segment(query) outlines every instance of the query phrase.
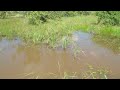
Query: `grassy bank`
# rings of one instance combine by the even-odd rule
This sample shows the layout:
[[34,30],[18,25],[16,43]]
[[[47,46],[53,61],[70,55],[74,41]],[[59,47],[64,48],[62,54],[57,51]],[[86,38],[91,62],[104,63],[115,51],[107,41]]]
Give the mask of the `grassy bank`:
[[49,46],[53,47],[57,46],[58,41],[59,41],[63,40],[64,44],[68,40],[64,39],[66,35],[67,36],[69,37],[74,31],[79,31],[79,30],[87,32],[92,32],[99,35],[106,37],[112,38],[112,39],[116,38],[120,38],[120,27],[116,26],[110,26],[98,25],[94,24],[97,22],[97,17],[90,15],[92,16],[83,16],[67,17],[63,17],[61,20],[57,21],[59,20],[53,21],[55,20],[51,20],[47,23],[41,24],[37,26],[38,25],[32,25],[28,24],[28,20],[25,18],[16,18],[4,19],[0,19],[0,36],[3,37],[5,36],[9,38],[18,37],[19,37],[24,40],[28,42],[41,43],[45,43],[49,44]]

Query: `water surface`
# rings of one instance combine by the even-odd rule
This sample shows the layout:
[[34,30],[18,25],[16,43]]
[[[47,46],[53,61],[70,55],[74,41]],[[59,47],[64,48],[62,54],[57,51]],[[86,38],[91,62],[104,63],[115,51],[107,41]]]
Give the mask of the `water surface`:
[[50,73],[58,75],[62,75],[65,72],[76,72],[78,73],[84,70],[84,68],[87,64],[91,64],[97,66],[101,65],[102,66],[109,67],[112,71],[112,73],[110,77],[108,78],[120,78],[120,71],[119,73],[120,65],[120,55],[115,53],[109,48],[100,45],[92,40],[92,35],[87,33],[79,32],[75,32],[72,37],[73,37],[74,40],[81,49],[83,52],[78,55],[76,60],[74,57],[72,51],[69,49],[64,50],[62,49],[51,49],[44,45],[39,45],[25,46],[25,44],[18,38],[13,40],[9,40],[5,38],[2,38],[0,42],[0,78],[44,78],[51,78]]

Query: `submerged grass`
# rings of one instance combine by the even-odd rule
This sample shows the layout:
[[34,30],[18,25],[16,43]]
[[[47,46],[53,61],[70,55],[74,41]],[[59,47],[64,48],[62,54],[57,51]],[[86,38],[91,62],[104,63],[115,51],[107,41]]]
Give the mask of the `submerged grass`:
[[85,79],[108,79],[109,77],[107,76],[110,76],[111,72],[112,71],[107,68],[102,66],[100,66],[96,67],[88,64],[88,70],[83,72],[82,73],[82,78]]
[[86,66],[89,68],[85,71],[83,72],[61,72],[58,74],[50,72],[49,73],[45,73],[35,72],[25,73],[18,75],[18,78],[31,79],[109,79],[110,73],[111,75],[111,70],[108,69],[104,67],[97,67],[90,65]]

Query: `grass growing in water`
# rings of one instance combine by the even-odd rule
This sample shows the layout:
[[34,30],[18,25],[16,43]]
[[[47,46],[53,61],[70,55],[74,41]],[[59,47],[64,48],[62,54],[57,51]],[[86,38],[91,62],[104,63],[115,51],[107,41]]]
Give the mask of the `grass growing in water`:
[[91,66],[93,65],[88,65],[88,71],[83,72],[82,74],[82,78],[85,79],[108,79],[108,75],[112,72],[111,71],[104,67],[100,67],[102,66],[95,68],[97,67]]
[[88,67],[87,71],[81,72],[70,72],[72,73],[68,72],[62,72],[62,74],[58,75],[60,74],[56,74],[51,72],[47,73],[33,72],[20,74],[18,78],[34,79],[46,79],[44,78],[49,79],[109,79],[109,77],[108,77],[111,72],[111,71],[106,68],[102,67],[95,67],[91,65],[88,65]]
[[[68,40],[63,37],[68,36],[69,36],[75,31],[81,29],[88,28],[89,24],[88,26],[89,23],[87,19],[89,19],[91,17],[93,18],[93,23],[94,21],[95,20],[93,16],[86,16],[87,17],[81,16],[77,16],[75,17],[65,17],[63,18],[59,21],[50,20],[49,23],[47,23],[41,24],[37,26],[38,25],[32,25],[28,24],[28,20],[25,18],[16,18],[12,19],[14,18],[4,19],[5,20],[0,19],[0,36],[5,36],[9,38],[12,37],[19,37],[23,39],[28,42],[32,42],[36,44],[37,43],[45,43],[49,44],[50,47],[56,47],[58,42],[62,39],[63,39],[63,48],[66,48],[68,41]],[[90,22],[92,22],[91,20]],[[83,24],[84,22],[84,26]]]
[[28,19],[24,18],[14,18],[4,19],[0,19],[0,37],[7,37],[9,38],[18,37],[26,41],[27,42],[31,42],[35,44],[38,43],[45,43],[49,45],[49,46],[53,48],[57,47],[58,43],[62,40],[63,41],[62,45],[63,43],[62,47],[65,48],[67,47],[69,40],[63,37],[70,37],[71,35],[74,31],[78,31],[80,30],[86,32],[92,32],[92,33],[97,35],[104,36],[114,39],[115,38],[120,38],[120,27],[118,26],[110,26],[98,25],[94,24],[97,22],[97,17],[93,15],[85,16],[80,15],[82,16],[68,17],[64,17],[60,20],[52,20],[48,21],[48,23],[41,24],[37,26],[38,25],[32,25],[28,24]]

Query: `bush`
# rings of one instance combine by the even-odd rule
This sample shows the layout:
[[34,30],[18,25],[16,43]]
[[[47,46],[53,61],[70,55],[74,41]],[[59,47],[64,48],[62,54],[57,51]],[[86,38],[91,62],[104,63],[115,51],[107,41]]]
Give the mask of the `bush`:
[[98,11],[100,12],[96,12],[96,14],[98,17],[98,23],[101,23],[109,25],[120,25],[120,12],[118,11]]
[[26,11],[0,11],[0,18],[2,19],[9,18],[15,16],[19,15],[18,16],[20,17],[21,16],[26,16],[24,15],[28,12]]
[[61,19],[59,18],[66,16],[64,17],[76,16],[81,14],[80,11],[30,11],[32,12],[28,12],[27,17],[29,18],[29,22],[32,24],[36,24],[43,23],[47,22],[49,19],[54,19],[52,20],[57,19]]
[[80,14],[85,15],[90,15],[91,13],[91,11],[79,11]]
[[32,11],[30,12],[28,12],[27,16],[29,19],[29,23],[32,24],[39,24],[41,20],[42,21],[46,21],[46,18],[44,17],[47,17],[45,13],[44,12]]
[[1,19],[5,19],[7,16],[7,11],[0,11],[0,17]]
[[54,19],[62,17],[62,13],[61,13],[57,11],[30,11],[32,12],[28,12],[27,16],[29,19],[29,23],[34,24],[44,23],[48,21],[48,19]]

